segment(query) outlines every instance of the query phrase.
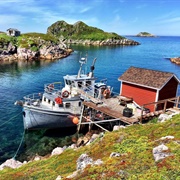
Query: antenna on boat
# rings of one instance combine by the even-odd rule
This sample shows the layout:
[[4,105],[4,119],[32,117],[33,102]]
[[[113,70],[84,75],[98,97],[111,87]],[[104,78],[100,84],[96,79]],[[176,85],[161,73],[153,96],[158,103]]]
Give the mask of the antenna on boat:
[[89,77],[93,77],[94,76],[93,72],[95,68],[95,63],[97,58],[96,57],[93,61],[92,65],[91,66],[91,72],[89,73]]
[[85,57],[81,57],[79,61],[80,65],[80,68],[78,72],[77,78],[80,78],[83,64],[86,64],[87,62],[87,53]]

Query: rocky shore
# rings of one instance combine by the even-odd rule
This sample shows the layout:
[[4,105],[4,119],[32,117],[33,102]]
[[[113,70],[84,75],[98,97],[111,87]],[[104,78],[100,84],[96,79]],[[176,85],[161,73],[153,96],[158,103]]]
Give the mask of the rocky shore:
[[65,47],[63,44],[55,45],[50,43],[49,45],[39,45],[39,49],[38,51],[34,51],[30,48],[25,48],[17,47],[10,42],[7,44],[1,44],[0,51],[0,61],[7,61],[26,60],[30,60],[28,61],[43,59],[49,60],[53,60],[63,58],[68,56],[69,55],[70,55],[73,50]]
[[105,46],[114,45],[140,45],[140,43],[133,40],[128,39],[124,38],[126,39],[110,39],[99,41],[101,40],[96,41],[88,40],[74,40],[70,39],[64,40],[65,43],[70,44],[76,44],[91,45]]
[[178,65],[180,65],[180,57],[172,57],[174,58],[170,58],[170,61]]
[[64,43],[54,44],[49,42],[49,44],[41,44],[39,45],[39,49],[38,51],[34,51],[30,48],[26,48],[18,47],[14,45],[10,42],[5,44],[1,44],[0,47],[0,61],[7,61],[26,60],[30,60],[28,61],[44,59],[49,60],[53,60],[62,58],[66,57],[71,54],[73,50],[69,48],[67,48],[66,44],[74,44],[93,45],[103,46],[116,45],[138,45],[141,43],[132,40],[126,39],[116,40],[110,39],[101,41],[81,40],[73,40],[67,39],[62,42]]

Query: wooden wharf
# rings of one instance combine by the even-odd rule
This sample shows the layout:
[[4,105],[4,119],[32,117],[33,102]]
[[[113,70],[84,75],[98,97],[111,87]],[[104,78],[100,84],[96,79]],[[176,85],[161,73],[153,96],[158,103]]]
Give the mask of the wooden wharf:
[[102,102],[104,103],[100,104],[96,104],[90,101],[84,101],[83,104],[84,105],[104,114],[109,116],[117,120],[119,119],[121,121],[125,123],[130,125],[131,124],[137,123],[139,120],[137,118],[131,117],[127,117],[123,116],[123,109],[126,107],[121,105],[120,106],[119,97],[120,96],[115,96],[117,97],[112,97],[107,99],[103,99]]
[[[88,100],[84,101],[81,115],[79,124],[78,125],[78,130],[82,124],[95,124],[104,130],[108,131],[98,124],[99,123],[115,121],[120,121],[128,125],[132,125],[136,123],[141,123],[148,120],[153,118],[161,114],[161,113],[170,112],[176,112],[180,113],[180,108],[179,110],[180,102],[179,104],[180,98],[180,97],[176,97],[163,100],[156,102],[149,103],[142,106],[141,105],[141,110],[138,114],[135,110],[131,117],[126,117],[123,115],[123,111],[125,107],[125,106],[121,104],[122,100],[126,105],[126,102],[130,102],[130,99],[118,95],[118,96],[111,97],[106,99],[105,98],[101,99],[97,99],[93,97],[89,96],[88,95]],[[163,109],[148,113],[143,114],[143,108],[151,104],[164,104],[164,108]],[[169,102],[174,103],[174,107],[170,108],[167,108],[167,103]],[[83,111],[87,109],[91,109],[90,116],[88,119],[88,115]],[[99,113],[105,117],[106,118],[96,118],[96,115]]]
[[[150,116],[151,117],[158,116],[159,114],[164,113],[168,111],[171,112],[169,111],[174,112],[179,112],[180,114],[180,108],[179,110],[180,102],[180,96],[178,96],[176,97],[170,98],[162,100],[156,102],[146,103],[148,104],[143,104],[141,109],[145,108],[143,107],[148,107],[149,105],[156,104],[154,105],[162,104],[164,108],[161,110],[159,110],[145,114],[143,116],[143,112],[141,110],[141,114],[138,118],[141,123],[144,121],[142,120],[148,120]],[[167,106],[168,102],[173,104],[174,106],[171,108],[167,108]]]

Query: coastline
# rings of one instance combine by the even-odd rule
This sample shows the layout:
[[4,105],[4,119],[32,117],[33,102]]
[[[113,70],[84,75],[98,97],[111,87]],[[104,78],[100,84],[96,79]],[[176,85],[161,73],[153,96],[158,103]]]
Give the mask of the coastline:
[[70,55],[73,51],[73,49],[70,49],[70,48],[62,50],[63,49],[54,52],[50,52],[46,51],[45,53],[35,52],[33,53],[31,50],[23,48],[24,49],[17,50],[17,52],[15,53],[10,54],[10,53],[1,54],[0,57],[0,62],[12,62],[20,60],[28,61],[45,60],[54,60],[58,59],[65,58]]

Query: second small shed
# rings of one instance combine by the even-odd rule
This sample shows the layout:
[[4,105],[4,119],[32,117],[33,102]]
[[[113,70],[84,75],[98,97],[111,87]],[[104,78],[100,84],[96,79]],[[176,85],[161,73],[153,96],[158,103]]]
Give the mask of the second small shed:
[[[121,96],[130,97],[139,105],[141,106],[148,103],[155,102],[166,99],[176,97],[178,90],[178,85],[180,81],[175,75],[175,74],[169,72],[165,72],[147,69],[134,67],[130,67],[126,72],[117,79],[121,81],[120,94]],[[163,109],[163,105],[159,104],[161,105],[155,106],[157,105],[150,105],[148,108],[152,111]],[[173,107],[174,103],[169,103],[168,102],[167,107]]]

